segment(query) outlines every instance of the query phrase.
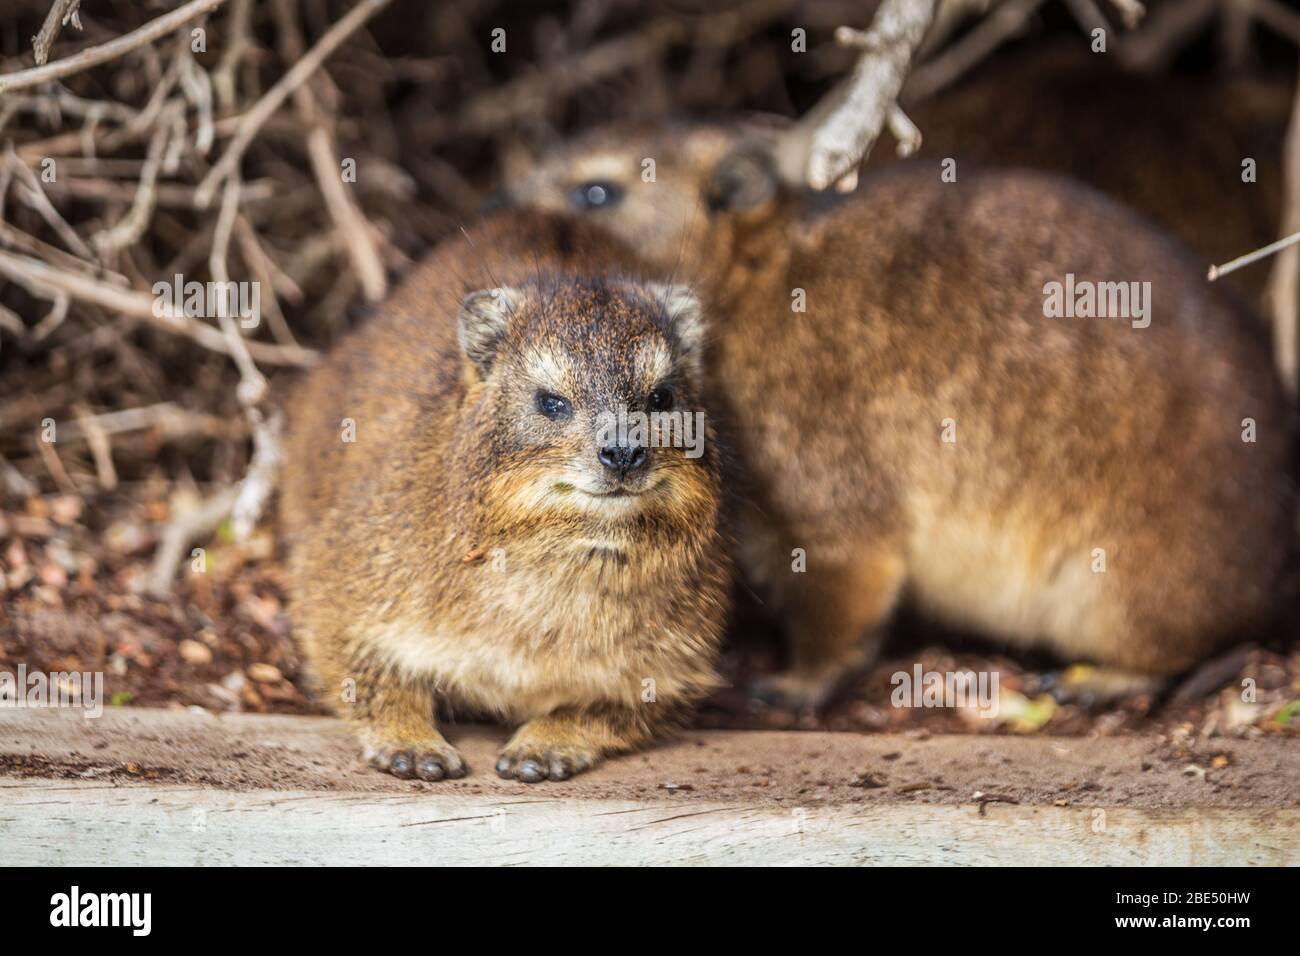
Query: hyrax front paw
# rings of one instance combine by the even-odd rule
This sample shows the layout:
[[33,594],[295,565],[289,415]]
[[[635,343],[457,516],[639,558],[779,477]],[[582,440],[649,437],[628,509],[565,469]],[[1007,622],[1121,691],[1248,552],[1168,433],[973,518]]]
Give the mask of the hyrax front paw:
[[414,743],[406,742],[366,747],[366,758],[372,767],[404,779],[416,778],[428,781],[462,778],[466,774],[467,768],[459,753],[448,742],[442,741],[437,743],[425,742]]
[[496,765],[496,771],[503,778],[519,780],[526,783],[534,783],[546,780],[560,781],[591,768],[599,759],[599,755],[592,751],[567,747],[553,748],[528,746],[520,748],[505,748]]
[[547,723],[540,727],[528,725],[522,728],[502,750],[495,769],[501,777],[531,783],[547,780],[561,781],[591,768],[600,760],[601,754],[597,748],[571,734],[556,733]]

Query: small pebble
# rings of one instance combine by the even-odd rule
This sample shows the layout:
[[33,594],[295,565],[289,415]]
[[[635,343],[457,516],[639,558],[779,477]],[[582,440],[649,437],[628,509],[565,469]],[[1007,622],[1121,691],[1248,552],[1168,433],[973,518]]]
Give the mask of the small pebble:
[[183,639],[179,645],[179,652],[182,659],[188,663],[196,665],[205,665],[211,663],[213,656],[212,652],[206,645],[191,639]]
[[282,680],[282,675],[278,668],[273,665],[261,662],[250,665],[247,669],[248,675],[255,681],[262,683],[276,683]]

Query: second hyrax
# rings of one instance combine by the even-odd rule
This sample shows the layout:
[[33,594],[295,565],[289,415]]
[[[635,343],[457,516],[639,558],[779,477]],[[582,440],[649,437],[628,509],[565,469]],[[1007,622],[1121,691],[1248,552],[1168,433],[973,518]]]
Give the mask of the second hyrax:
[[778,598],[791,639],[791,670],[761,690],[790,704],[816,705],[873,656],[881,626],[904,596],[950,622],[1095,665],[1086,691],[1139,689],[1187,668],[1227,638],[1268,620],[1293,531],[1293,486],[1288,476],[1291,417],[1251,322],[1175,245],[1131,212],[1089,189],[1052,175],[961,168],[954,183],[943,181],[940,162],[904,162],[865,179],[855,195],[838,204],[789,194],[779,185],[768,148],[718,126],[602,130],[562,151],[512,188],[516,200],[597,223],[696,285],[715,319],[709,375],[732,409],[738,466],[748,471],[754,503],[740,529],[739,562]]
[[[495,715],[523,725],[500,753],[497,773],[529,782],[568,777],[668,726],[716,682],[713,667],[729,582],[728,550],[720,540],[719,454],[707,433],[697,431],[686,441],[636,427],[635,413],[702,414],[699,358],[703,328],[698,303],[684,288],[607,276],[609,240],[584,229],[527,214],[500,216],[437,249],[364,326],[343,340],[293,397],[285,492],[296,625],[328,699],[357,723],[369,761],[394,775],[432,780],[464,775],[465,762],[435,726],[435,707]],[[607,428],[606,419],[622,408],[631,427]],[[473,291],[486,273],[498,286]]]

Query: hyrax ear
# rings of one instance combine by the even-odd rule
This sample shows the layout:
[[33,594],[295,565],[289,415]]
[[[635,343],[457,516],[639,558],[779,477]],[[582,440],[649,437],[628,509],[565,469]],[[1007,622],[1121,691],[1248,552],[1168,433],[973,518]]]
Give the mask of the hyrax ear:
[[523,304],[523,293],[515,288],[501,287],[471,292],[464,300],[459,311],[458,328],[459,343],[465,355],[482,376],[487,376],[511,318]]
[[698,365],[703,351],[706,333],[706,322],[702,305],[693,291],[684,285],[663,283],[648,283],[650,293],[662,307],[670,322],[671,330],[681,357],[690,363]]
[[769,148],[763,144],[751,142],[736,147],[720,159],[711,172],[705,191],[706,204],[712,212],[738,212],[755,209],[772,201],[776,195],[779,183],[777,170]]

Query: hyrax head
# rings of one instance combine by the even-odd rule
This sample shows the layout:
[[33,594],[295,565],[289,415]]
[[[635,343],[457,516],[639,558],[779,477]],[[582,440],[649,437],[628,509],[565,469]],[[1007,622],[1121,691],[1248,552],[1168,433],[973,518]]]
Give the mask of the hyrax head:
[[773,155],[777,137],[772,125],[753,121],[726,125],[703,123],[651,125],[619,123],[595,129],[545,156],[540,163],[512,177],[502,196],[509,203],[575,216],[597,224],[621,239],[656,268],[670,270],[708,254],[710,219],[720,211],[741,212],[767,203],[775,195],[778,182]]
[[699,301],[685,286],[616,280],[543,279],[525,286],[479,290],[465,297],[459,315],[459,334],[480,440],[490,447],[485,462],[488,499],[520,519],[558,514],[617,523],[642,515],[679,513],[714,499],[717,455],[707,450],[700,375],[704,328]]

